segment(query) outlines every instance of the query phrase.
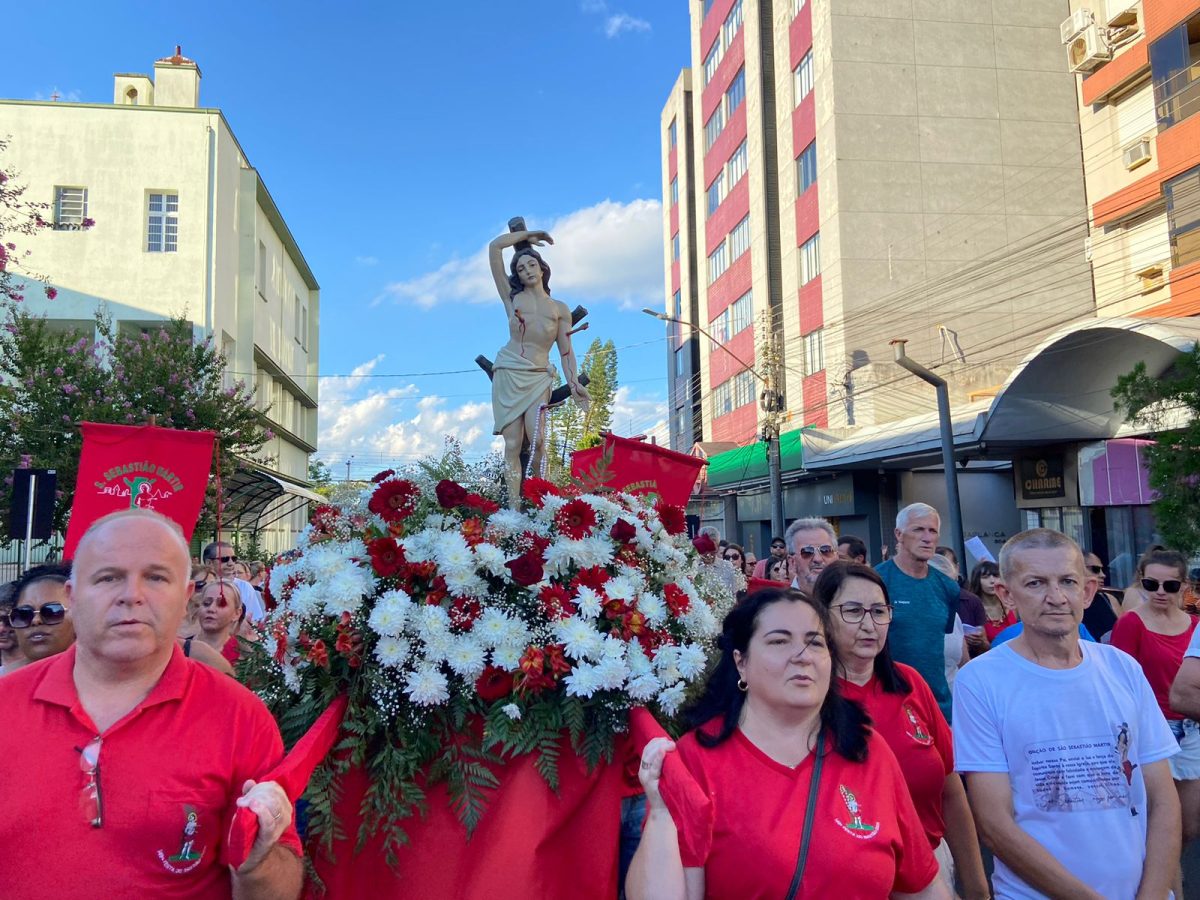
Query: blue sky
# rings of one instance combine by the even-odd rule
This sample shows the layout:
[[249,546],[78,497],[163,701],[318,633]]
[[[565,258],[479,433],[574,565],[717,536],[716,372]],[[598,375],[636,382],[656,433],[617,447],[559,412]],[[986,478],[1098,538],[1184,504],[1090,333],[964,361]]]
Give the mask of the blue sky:
[[489,390],[482,372],[409,378],[397,374],[472,369],[476,354],[493,355],[504,340],[505,322],[481,251],[513,215],[523,214],[533,227],[551,228],[558,244],[545,254],[555,272],[551,291],[570,306],[588,305],[590,330],[576,337],[579,356],[593,337],[610,338],[618,345],[622,390],[615,425],[622,434],[646,431],[665,415],[665,346],[662,325],[636,310],[662,306],[659,118],[664,99],[689,55],[687,3],[658,0],[542,0],[521,5],[473,0],[450,3],[229,3],[141,5],[136,10],[73,1],[31,5],[5,17],[5,59],[0,76],[0,96],[44,100],[53,92],[80,102],[111,102],[113,72],[147,72],[177,44],[202,67],[201,104],[221,107],[250,159],[262,174],[322,286],[321,348],[321,456],[337,467],[353,452],[355,475],[439,449],[444,433],[457,433],[474,453],[491,444]]

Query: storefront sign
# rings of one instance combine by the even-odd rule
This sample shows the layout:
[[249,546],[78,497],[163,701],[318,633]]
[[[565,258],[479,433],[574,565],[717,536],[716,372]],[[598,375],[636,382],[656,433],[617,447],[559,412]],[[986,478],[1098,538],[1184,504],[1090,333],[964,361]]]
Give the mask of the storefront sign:
[[1063,455],[1059,454],[1033,458],[1021,458],[1020,463],[1020,487],[1023,500],[1033,500],[1066,498]]

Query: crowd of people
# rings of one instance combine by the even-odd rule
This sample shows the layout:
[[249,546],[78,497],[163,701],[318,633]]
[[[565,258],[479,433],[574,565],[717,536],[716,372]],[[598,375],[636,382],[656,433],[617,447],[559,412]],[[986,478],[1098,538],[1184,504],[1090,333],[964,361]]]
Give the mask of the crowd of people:
[[[962,579],[953,552],[939,545],[940,515],[926,504],[911,504],[896,516],[894,551],[872,568],[865,543],[814,517],[794,521],[763,560],[722,541],[711,554],[745,575],[747,589],[723,622],[717,657],[703,690],[683,713],[689,730],[680,740],[650,740],[637,763],[644,800],[623,889],[628,898],[1006,897],[1182,898],[1180,847],[1200,830],[1200,633],[1185,600],[1190,572],[1184,556],[1155,545],[1140,558],[1133,584],[1118,592],[1104,587],[1104,562],[1058,531],[1023,531]],[[260,570],[219,541],[191,561],[179,529],[156,513],[131,509],[101,519],[87,531],[71,564],[37,567],[15,582],[0,613],[0,700],[8,720],[0,736],[0,795],[7,800],[0,841],[69,846],[90,865],[45,867],[29,854],[7,854],[0,868],[4,897],[87,897],[97,883],[158,896],[297,897],[304,877],[292,800],[278,783],[256,780],[284,755],[277,727],[260,702],[227,675],[264,612]],[[233,804],[252,810],[259,833],[244,864],[229,866],[217,850]]]
[[726,619],[719,643],[721,655],[701,697],[684,713],[690,730],[677,743],[660,737],[645,747],[638,772],[647,797],[644,832],[625,879],[627,897],[999,897],[1182,898],[1180,848],[1200,830],[1200,640],[1195,609],[1188,606],[1188,563],[1182,555],[1154,545],[1140,559],[1133,584],[1119,592],[1106,587],[1104,562],[1059,532],[1037,528],[1012,537],[995,560],[982,561],[963,579],[952,549],[939,545],[940,515],[926,504],[911,504],[896,516],[894,552],[871,568],[864,543],[819,519],[798,519],[773,546],[768,564],[751,570],[743,546],[724,544],[720,555],[749,579],[749,593]]

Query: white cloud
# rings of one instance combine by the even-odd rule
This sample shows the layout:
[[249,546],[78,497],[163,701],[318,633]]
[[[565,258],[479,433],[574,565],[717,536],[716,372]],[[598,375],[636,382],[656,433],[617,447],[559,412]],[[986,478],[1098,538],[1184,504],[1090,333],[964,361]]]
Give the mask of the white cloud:
[[50,90],[43,93],[39,91],[34,93],[33,99],[37,101],[47,101],[52,100],[62,102],[80,102],[82,98],[81,92],[76,89],[63,91],[56,86]]
[[607,17],[604,27],[605,35],[610,39],[615,38],[626,32],[648,32],[652,29],[650,23],[646,20],[623,13],[617,13]]
[[667,427],[667,406],[665,400],[657,397],[635,396],[628,386],[619,386],[613,402],[612,428],[619,436],[656,433]]
[[[572,304],[592,300],[615,300],[629,306],[660,302],[663,282],[661,203],[655,199],[637,199],[625,204],[609,200],[561,216],[547,227],[556,244],[540,249],[552,271],[551,292]],[[436,270],[386,286],[385,295],[427,308],[446,302],[494,303],[495,291],[485,247],[466,259],[451,259]]]
[[356,264],[363,266],[373,266],[377,265],[379,261],[377,257],[373,256],[356,256],[354,260]]

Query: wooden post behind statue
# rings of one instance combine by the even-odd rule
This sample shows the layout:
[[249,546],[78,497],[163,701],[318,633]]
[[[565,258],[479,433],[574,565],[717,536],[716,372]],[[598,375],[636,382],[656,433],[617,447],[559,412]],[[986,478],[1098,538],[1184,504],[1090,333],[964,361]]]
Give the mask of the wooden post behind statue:
[[[504,303],[510,338],[497,354],[492,366],[492,389],[494,432],[504,438],[505,476],[510,508],[519,506],[522,475],[521,452],[527,442],[530,447],[530,468],[537,472],[545,452],[545,434],[539,434],[539,419],[549,403],[555,371],[549,360],[551,347],[557,344],[565,383],[576,403],[586,410],[591,400],[584,385],[580,383],[571,342],[572,315],[566,305],[549,294],[550,268],[534,247],[554,243],[547,232],[525,230],[523,220],[513,219],[510,232],[495,238],[489,245],[489,262],[500,298]],[[516,249],[506,271],[502,250],[512,247]]]

